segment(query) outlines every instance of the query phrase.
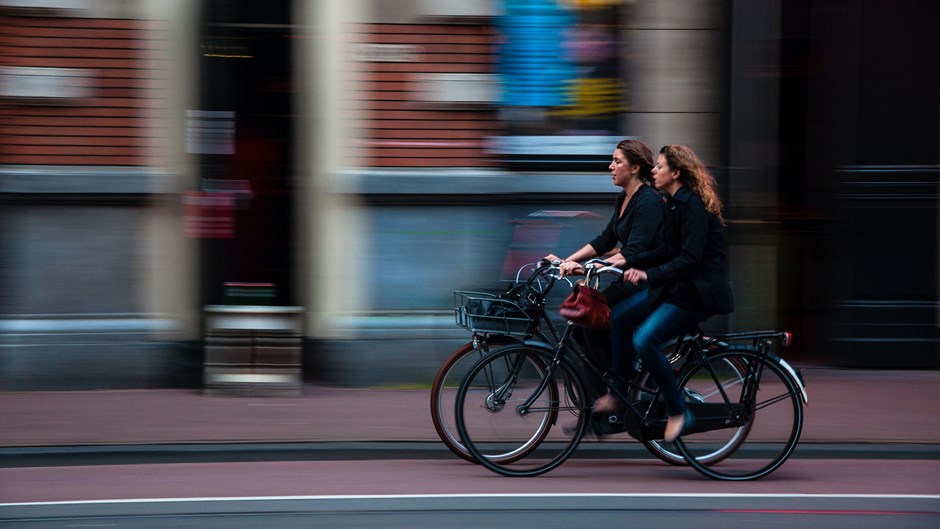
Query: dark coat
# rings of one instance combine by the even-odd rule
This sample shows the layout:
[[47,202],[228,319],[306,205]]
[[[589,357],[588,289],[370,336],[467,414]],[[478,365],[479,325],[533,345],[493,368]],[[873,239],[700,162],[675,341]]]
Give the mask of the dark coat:
[[[659,245],[659,233],[665,209],[665,204],[659,192],[649,185],[641,185],[632,196],[622,216],[619,214],[627,194],[622,193],[618,196],[612,217],[603,232],[589,243],[594,249],[598,256],[602,256],[620,244],[621,248],[620,252],[627,260],[637,254]],[[628,282],[619,280],[610,284],[603,292],[608,302],[611,306],[643,288],[635,286]]]
[[659,193],[649,185],[641,185],[633,195],[623,215],[619,215],[626,194],[622,193],[617,197],[616,206],[613,214],[608,224],[601,234],[589,242],[599,256],[603,255],[615,248],[618,243],[622,244],[621,253],[628,259],[635,255],[658,245],[659,228],[663,217],[665,205]]
[[650,298],[655,304],[667,302],[689,309],[711,314],[727,314],[733,312],[734,306],[724,250],[724,230],[716,215],[708,213],[700,197],[687,186],[683,186],[668,200],[661,230],[662,245],[628,259],[626,266],[643,270],[647,272]]

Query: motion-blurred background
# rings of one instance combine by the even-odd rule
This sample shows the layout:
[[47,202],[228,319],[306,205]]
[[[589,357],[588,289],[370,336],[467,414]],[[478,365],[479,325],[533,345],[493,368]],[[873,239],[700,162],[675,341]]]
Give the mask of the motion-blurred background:
[[615,144],[626,136],[642,139],[656,152],[664,143],[688,144],[713,169],[723,197],[737,312],[708,323],[713,332],[782,327],[796,334],[791,360],[825,365],[880,368],[940,368],[940,38],[940,3],[908,0],[227,0],[0,0],[0,390],[187,387],[295,389],[305,382],[344,385],[420,384],[429,381],[445,356],[468,337],[453,321],[453,289],[495,289],[521,265],[551,252],[567,255],[595,236],[607,222],[617,193],[606,168]]

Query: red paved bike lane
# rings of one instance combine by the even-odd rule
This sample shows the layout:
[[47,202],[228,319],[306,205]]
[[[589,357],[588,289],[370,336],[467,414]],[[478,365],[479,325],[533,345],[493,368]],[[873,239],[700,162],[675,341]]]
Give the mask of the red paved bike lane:
[[[197,390],[152,390],[0,393],[0,447],[196,443],[387,441],[438,441],[428,412],[429,393],[424,389],[341,388],[309,386],[299,398],[208,396]],[[803,371],[809,398],[801,441],[808,443],[893,443],[940,444],[940,371],[873,371],[808,368]]]
[[303,496],[529,494],[762,494],[791,495],[931,495],[940,503],[940,460],[824,460],[792,458],[771,476],[752,482],[718,482],[702,477],[689,468],[670,466],[656,460],[619,460],[571,459],[549,473],[535,478],[511,478],[499,476],[480,467],[455,458],[435,460],[327,461],[114,465],[91,467],[45,467],[0,469],[0,503],[109,500],[118,499],[264,497]]

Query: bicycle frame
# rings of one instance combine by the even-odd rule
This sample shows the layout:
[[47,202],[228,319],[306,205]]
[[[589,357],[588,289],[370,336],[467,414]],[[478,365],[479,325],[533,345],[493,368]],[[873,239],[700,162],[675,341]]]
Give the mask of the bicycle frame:
[[[565,351],[569,350],[596,375],[603,379],[605,383],[633,412],[641,420],[641,424],[646,424],[649,410],[645,413],[640,412],[630,403],[628,398],[617,390],[614,384],[614,376],[628,387],[652,392],[654,402],[661,391],[637,386],[633,381],[622,379],[608,370],[601,370],[575,342],[569,340],[575,324],[569,321],[563,333],[555,347],[552,360],[546,367],[546,371],[539,385],[527,399],[515,409],[521,415],[527,414],[530,407],[537,401],[547,388],[549,383],[554,380],[555,372],[559,365],[565,361]],[[512,382],[518,375],[518,370],[521,366],[521,358],[518,363],[512,367]],[[524,344],[545,348],[547,344],[525,340]],[[590,410],[590,403],[582,403],[583,410]]]
[[[705,336],[702,330],[697,327],[691,332],[677,338],[677,349],[671,360],[680,362],[679,371],[690,362],[704,363],[722,395],[722,400],[729,408],[721,420],[703,421],[695,430],[699,432],[745,424],[750,418],[756,393],[755,389],[759,387],[764,361],[772,356],[774,361],[784,363],[781,359],[770,352],[772,341],[778,340],[784,345],[788,345],[791,338],[789,333],[777,331],[759,331]],[[624,404],[647,436],[652,436],[653,426],[663,426],[667,420],[664,416],[655,414],[654,406],[662,390],[643,387],[631,380],[621,379],[616,374],[598,367],[576,342],[569,341],[574,324],[569,322],[554,349],[554,354],[538,387],[516,410],[521,416],[527,414],[529,409],[541,396],[554,379],[558,366],[564,361],[566,349],[570,349],[578,360],[604,381],[606,385]],[[706,353],[713,346],[727,347],[729,342],[751,340],[761,353],[760,360],[756,365],[748,365],[742,378],[745,385],[741,398],[735,403],[724,391],[709,363]],[[616,386],[615,381],[621,382],[624,387],[642,391],[653,395],[648,404],[642,411],[623,393]],[[783,365],[801,390],[801,396],[804,402],[808,401],[802,379],[787,363]],[[511,379],[497,389],[503,389],[513,384],[521,366],[521,362],[513,366]],[[548,344],[526,340],[526,344],[546,348]],[[591,407],[584,403],[583,410],[588,411]]]

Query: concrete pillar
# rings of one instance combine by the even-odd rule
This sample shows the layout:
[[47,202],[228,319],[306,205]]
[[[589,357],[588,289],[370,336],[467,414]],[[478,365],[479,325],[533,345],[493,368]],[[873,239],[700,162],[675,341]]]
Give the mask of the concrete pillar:
[[[728,44],[730,28],[730,5],[728,0],[664,0],[655,2],[641,1],[631,6],[626,15],[625,50],[628,112],[625,116],[625,133],[641,138],[649,144],[655,156],[664,144],[682,144],[691,147],[711,170],[719,183],[719,193],[725,201],[727,218],[728,192],[732,184],[728,175],[728,97],[729,83]],[[749,303],[742,303],[740,292],[755,291],[748,277],[736,277],[736,270],[750,269],[755,258],[761,266],[772,260],[776,252],[762,250],[755,254],[748,250],[738,253],[733,224],[728,230],[729,262],[738,307],[747,307]],[[732,317],[713,318],[710,323],[719,331],[735,326]]]
[[307,337],[324,338],[331,334],[330,318],[338,313],[358,309],[361,297],[359,275],[368,271],[363,267],[372,260],[368,250],[359,245],[363,211],[354,195],[331,193],[341,178],[341,169],[356,161],[347,159],[353,139],[353,118],[355,110],[343,95],[355,73],[355,65],[347,56],[350,23],[361,19],[357,14],[365,7],[363,2],[295,2],[295,22],[307,32],[297,39],[295,59],[297,125],[297,190],[295,194],[296,260],[295,270],[299,304],[307,308]]
[[157,138],[160,143],[153,145],[156,158],[166,160],[166,171],[175,178],[151,198],[152,213],[147,220],[147,262],[145,293],[145,304],[148,312],[171,316],[176,322],[176,340],[192,341],[201,339],[201,311],[199,305],[198,250],[195,239],[184,237],[182,195],[185,190],[198,189],[198,169],[193,156],[185,153],[182,142],[185,137],[185,110],[197,108],[198,54],[192,52],[199,47],[198,13],[199,3],[181,0],[155,4],[141,1],[141,7],[149,10],[148,19],[168,20],[167,50],[153,52],[155,58],[169,62],[167,70],[174,73],[155,80],[156,88],[166,95],[170,111],[159,117],[169,121],[169,139]]
[[628,9],[626,17],[627,28],[624,41],[626,62],[627,102],[629,110],[625,117],[626,133],[639,137],[648,143],[655,154],[663,144],[672,143],[687,144],[709,165],[723,164],[726,150],[724,131],[726,87],[725,43],[728,29],[727,2],[723,0],[659,0],[637,2]]

